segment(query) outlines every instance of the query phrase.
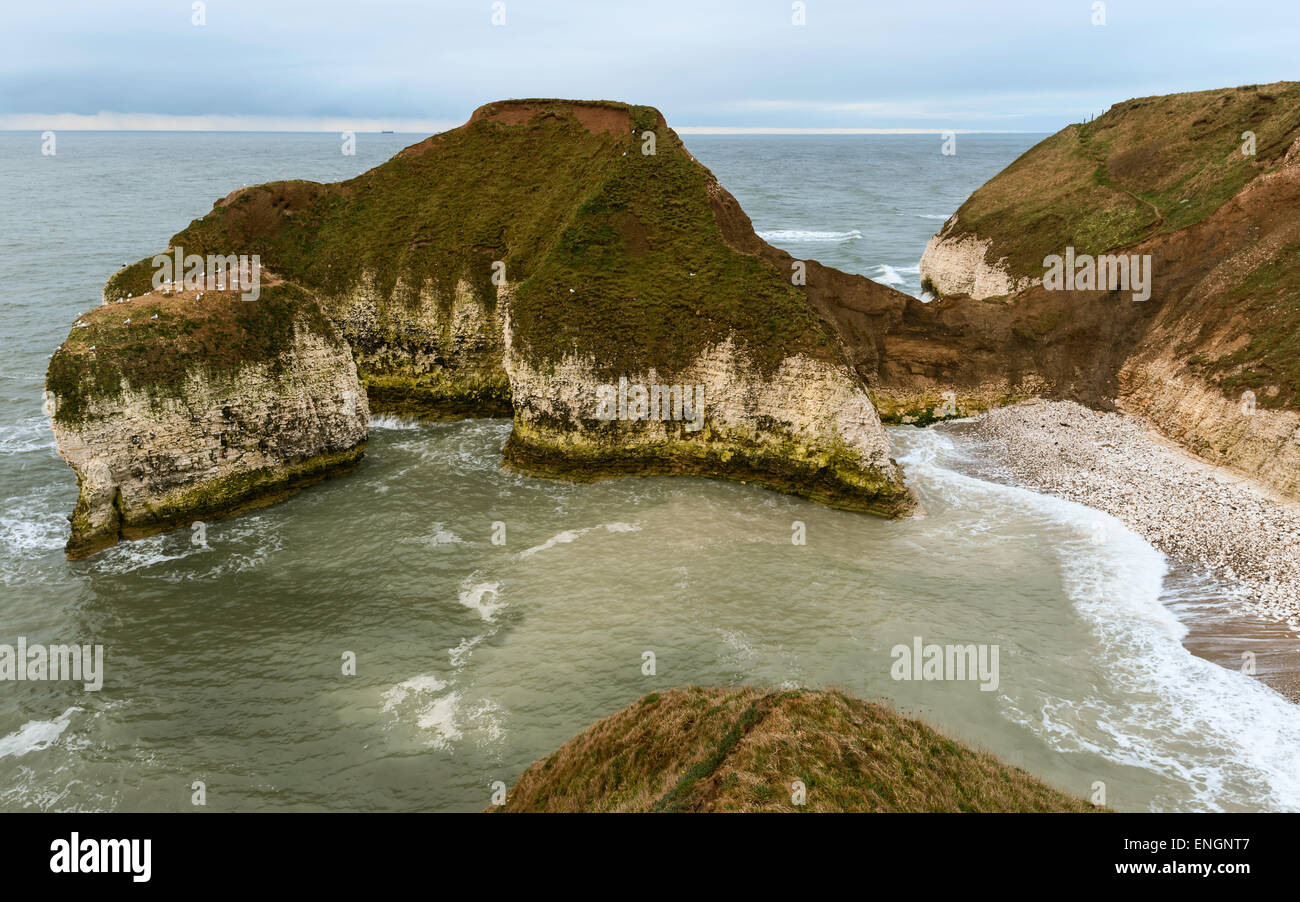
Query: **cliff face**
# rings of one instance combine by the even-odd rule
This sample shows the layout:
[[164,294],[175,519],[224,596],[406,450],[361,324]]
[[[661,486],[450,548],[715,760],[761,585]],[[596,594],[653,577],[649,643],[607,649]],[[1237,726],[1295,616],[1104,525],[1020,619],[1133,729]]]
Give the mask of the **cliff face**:
[[[506,359],[514,403],[514,429],[503,454],[506,464],[535,475],[593,479],[631,475],[698,475],[731,478],[797,494],[830,506],[897,517],[913,504],[896,465],[889,459],[889,445],[865,388],[844,369],[804,355],[784,358],[773,373],[762,376],[731,340],[703,350],[697,359],[667,374],[650,367],[605,384],[596,360],[573,358],[539,370],[524,354],[509,353]],[[632,396],[643,387],[650,401],[645,418],[600,418],[600,386],[606,385],[616,399],[624,383]],[[681,414],[674,416],[673,406],[678,387],[688,400]],[[651,387],[660,388],[657,403]]]
[[[1128,100],[1089,123],[1071,126],[1035,146],[971,196],[928,245],[921,267],[923,282],[942,297],[933,304],[904,303],[880,320],[875,331],[885,350],[865,373],[883,415],[894,409],[918,418],[948,393],[961,413],[1031,394],[1129,410],[1208,460],[1249,470],[1281,492],[1298,497],[1300,386],[1300,192],[1300,84],[1279,84]],[[1148,260],[1149,300],[1134,300],[1134,285],[1086,284],[1050,292],[1043,284],[1048,256],[1120,255]],[[855,312],[830,312],[832,321],[848,322]]]
[[927,244],[920,262],[925,287],[935,295],[963,295],[978,299],[1011,295],[1029,286],[1033,282],[1029,276],[1014,277],[1007,269],[1005,258],[988,259],[992,241],[961,233],[959,226],[959,216],[955,213]]
[[794,690],[767,693],[752,688],[706,689],[693,687],[650,694],[578,735],[548,757],[529,766],[495,811],[608,812],[703,812],[1090,811],[1092,807],[984,754],[963,746],[919,722],[835,691]]
[[[505,463],[536,474],[579,479],[642,474],[694,474],[752,482],[845,508],[898,517],[914,506],[869,395],[847,360],[836,328],[776,251],[759,241],[733,201],[652,108],[605,102],[526,100],[487,104],[465,125],[407,148],[388,162],[350,181],[334,184],[279,182],[235,191],[170,241],[186,255],[257,254],[270,271],[312,296],[349,345],[370,407],[437,417],[513,415],[515,427],[504,454]],[[107,298],[147,292],[154,269],[148,257],[116,274],[105,288]],[[598,411],[604,386],[632,385],[634,407],[621,401],[609,417]],[[654,410],[635,408],[635,392],[656,393]]]
[[132,539],[277,500],[296,489],[353,466],[364,450],[368,429],[368,405],[347,345],[305,292],[288,285],[264,286],[261,299],[247,303],[233,293],[148,294],[86,312],[51,360],[47,383],[47,403],[59,451],[76,473],[80,491],[67,548],[70,557],[85,556],[125,538]]
[[[171,330],[131,332],[87,357],[78,328],[51,364],[49,380],[60,444],[84,481],[73,541],[183,521],[185,504],[215,510],[279,495],[279,484],[306,479],[355,459],[364,429],[311,424],[295,410],[335,403],[364,421],[365,406],[437,417],[514,416],[504,462],[532,473],[580,479],[651,473],[695,474],[750,481],[847,508],[898,516],[913,507],[880,421],[927,423],[1038,395],[1133,410],[1211,460],[1252,469],[1282,491],[1294,494],[1300,397],[1300,221],[1293,215],[1300,197],[1300,85],[1283,84],[1129,101],[1041,142],[973,195],[927,246],[921,275],[939,297],[927,304],[869,280],[792,257],[760,240],[740,207],[651,108],[606,102],[532,100],[489,103],[463,127],[433,136],[367,173],[342,183],[279,182],[237,190],[171,239],[171,248],[198,255],[256,254],[303,300],[291,311],[259,300],[224,318],[170,309]],[[216,426],[183,438],[162,404],[137,399],[194,394],[196,409],[209,412],[235,388],[181,388],[178,360],[193,372],[228,374],[260,361],[271,369],[239,390],[268,398],[246,470],[267,456],[267,475],[222,503],[169,501],[183,485],[209,485],[226,473],[189,464],[184,479],[124,491],[121,476],[149,433],[176,435],[181,447],[202,448]],[[1049,292],[1042,281],[1047,254],[1149,255],[1149,300],[1106,284]],[[108,300],[149,293],[153,269],[148,257],[112,276],[104,292]],[[322,338],[345,374],[354,371],[362,391],[324,379],[321,352],[297,344],[289,324]],[[314,374],[306,397],[282,376],[299,366]],[[131,412],[114,432],[109,396],[123,398]],[[191,334],[218,338],[207,344],[175,340]],[[81,421],[88,416],[105,424],[92,434]]]
[[405,285],[395,286],[394,293],[407,299],[397,304],[385,299],[378,274],[368,271],[351,290],[324,299],[324,307],[351,346],[373,411],[390,411],[437,419],[477,416],[505,417],[510,415],[510,386],[502,364],[504,309],[483,299],[463,278],[450,288],[445,302],[427,286],[416,289]]

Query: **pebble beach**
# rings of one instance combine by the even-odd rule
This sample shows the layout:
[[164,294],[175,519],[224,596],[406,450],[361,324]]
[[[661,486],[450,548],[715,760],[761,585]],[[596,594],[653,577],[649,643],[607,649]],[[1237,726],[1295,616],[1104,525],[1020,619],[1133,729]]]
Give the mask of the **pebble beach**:
[[985,450],[996,472],[985,474],[1086,505],[1112,515],[1176,561],[1205,570],[1240,586],[1239,605],[1255,614],[1285,623],[1300,633],[1300,506],[1252,483],[1246,475],[1209,464],[1172,445],[1140,419],[1119,413],[1098,412],[1068,401],[1036,401],[990,411],[976,418],[942,426],[973,438]]

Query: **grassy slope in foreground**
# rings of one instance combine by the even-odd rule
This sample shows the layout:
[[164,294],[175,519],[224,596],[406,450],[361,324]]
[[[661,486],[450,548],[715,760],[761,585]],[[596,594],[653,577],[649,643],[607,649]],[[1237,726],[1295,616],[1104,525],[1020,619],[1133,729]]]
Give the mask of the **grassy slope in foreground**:
[[[925,811],[1091,811],[1093,806],[1055,790],[990,755],[970,749],[927,726],[877,704],[860,701],[837,691],[690,688],[650,694],[576,736],[547,758],[530,765],[508,795],[504,811],[800,811],[908,812]],[[791,784],[798,779],[807,787],[806,806],[793,805]]]

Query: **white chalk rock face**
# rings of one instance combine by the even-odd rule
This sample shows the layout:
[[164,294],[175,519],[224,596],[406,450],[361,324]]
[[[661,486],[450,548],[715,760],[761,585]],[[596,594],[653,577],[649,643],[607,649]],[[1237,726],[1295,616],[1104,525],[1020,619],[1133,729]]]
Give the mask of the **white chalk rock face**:
[[920,272],[923,282],[928,282],[942,295],[964,295],[977,299],[1012,295],[1029,287],[1033,280],[1028,277],[1015,278],[1000,260],[989,261],[990,240],[968,235],[955,235],[957,217],[955,213],[927,244],[920,262]]
[[513,350],[507,316],[505,361],[514,405],[514,430],[505,450],[505,463],[527,473],[584,480],[627,475],[676,474],[726,478],[797,494],[834,507],[898,516],[915,511],[915,498],[903,484],[901,468],[890,459],[890,443],[869,395],[846,367],[800,355],[785,358],[772,374],[759,373],[731,338],[709,347],[680,372],[662,373],[653,368],[615,376],[604,374],[595,359],[571,357],[557,363],[536,362]]
[[413,286],[400,279],[390,297],[384,294],[377,273],[367,273],[356,286],[341,294],[321,298],[321,305],[351,346],[375,413],[390,412],[440,418],[463,416],[509,416],[509,387],[502,365],[502,318],[491,296],[478,296],[467,281],[460,279],[448,299],[438,294],[429,282]]
[[[237,365],[190,366],[179,381],[139,386],[126,379],[114,386],[96,384],[93,391],[78,391],[74,417],[63,406],[75,403],[66,387],[64,397],[47,382],[46,402],[59,453],[76,472],[80,490],[67,549],[70,557],[83,557],[125,538],[132,539],[274,502],[299,488],[350,468],[362,457],[368,433],[369,408],[350,350],[332,327],[320,320],[296,322],[288,344],[270,359],[248,360]],[[89,370],[95,350],[81,349],[69,366]]]

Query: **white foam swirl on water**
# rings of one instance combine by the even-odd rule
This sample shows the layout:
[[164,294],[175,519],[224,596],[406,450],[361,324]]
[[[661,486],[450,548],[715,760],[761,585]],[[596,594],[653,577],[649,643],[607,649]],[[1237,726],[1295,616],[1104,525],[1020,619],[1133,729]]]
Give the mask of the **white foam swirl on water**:
[[[422,739],[425,745],[443,751],[451,751],[469,732],[480,747],[489,747],[499,743],[505,736],[503,708],[491,698],[479,699],[471,704],[466,704],[465,690],[459,688],[448,691],[448,684],[430,673],[408,679],[383,692],[383,710],[397,715],[399,720],[413,724],[423,733]],[[402,719],[401,712],[409,706],[413,713]]]
[[17,423],[0,425],[0,454],[17,454],[43,450],[55,451],[56,446],[49,420],[44,416],[26,417]]
[[[206,543],[195,544],[195,530],[182,528],[136,540],[123,541],[93,557],[86,565],[91,572],[118,575],[137,573],[169,583],[179,583],[195,580],[211,580],[227,574],[248,572],[261,566],[283,548],[283,539],[259,514],[245,514],[231,519],[211,521],[205,524]],[[181,561],[186,562],[184,566],[166,567],[158,566]]]
[[445,688],[446,684],[433,675],[421,675],[404,681],[395,685],[383,693],[384,703],[383,707],[385,711],[392,711],[410,695],[428,692],[436,692]]
[[446,528],[442,522],[432,523],[432,531],[429,535],[401,540],[405,543],[419,545],[429,548],[452,545],[463,544],[463,540],[458,535]]
[[505,602],[501,601],[499,596],[500,583],[493,581],[472,583],[469,577],[462,585],[459,595],[459,600],[462,605],[477,612],[483,621],[494,622],[496,614],[507,606]]
[[369,421],[369,428],[373,430],[398,430],[402,431],[417,430],[427,425],[418,420],[404,418],[389,414],[372,416]]
[[613,533],[623,533],[640,531],[641,527],[637,525],[624,522],[614,522],[596,526],[562,531],[536,546],[531,547],[521,552],[516,556],[520,559],[524,559],[562,544],[570,544],[580,537],[601,529]]
[[845,231],[825,231],[790,229],[777,229],[779,230],[758,231],[757,235],[765,241],[808,242],[843,242],[855,240],[862,237],[862,233],[856,229]]
[[29,721],[18,730],[0,739],[0,758],[13,756],[18,757],[47,748],[59,738],[69,725],[72,715],[84,709],[75,706],[69,708],[56,718],[48,721]]

